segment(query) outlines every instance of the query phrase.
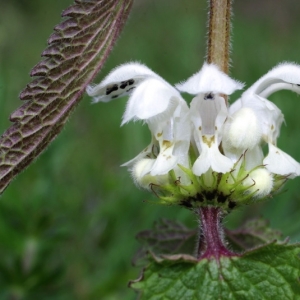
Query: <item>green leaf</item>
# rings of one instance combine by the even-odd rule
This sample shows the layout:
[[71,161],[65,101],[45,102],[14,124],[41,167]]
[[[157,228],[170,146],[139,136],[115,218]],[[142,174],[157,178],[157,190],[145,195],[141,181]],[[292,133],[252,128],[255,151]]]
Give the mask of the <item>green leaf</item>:
[[144,269],[140,278],[130,283],[130,286],[139,292],[141,300],[205,300],[216,299],[257,300],[270,299],[274,300],[291,299],[300,299],[300,262],[299,258],[300,248],[299,244],[293,245],[279,244],[274,242],[272,243],[248,252],[242,256],[228,257],[221,257],[219,261],[214,259],[209,260],[205,259],[198,261],[179,257],[171,259],[157,259],[153,257],[151,263]]
[[155,222],[152,229],[139,232],[136,236],[137,239],[142,246],[142,249],[138,253],[134,259],[134,264],[142,264],[148,256],[147,253],[150,252],[155,255],[166,254],[179,254],[183,253],[192,255],[195,249],[195,241],[197,234],[197,230],[192,230],[183,225],[182,223],[170,220],[165,219],[161,219]]
[[[185,254],[190,255],[194,255],[197,235],[197,230],[188,228],[180,222],[166,219],[162,219],[157,221],[156,221],[151,229],[142,231],[137,234],[136,237],[142,247],[135,256],[133,260],[135,265],[145,265],[147,262],[149,252],[156,256],[163,255]],[[260,217],[246,222],[245,224],[238,229],[234,230],[225,229],[226,239],[229,243],[231,248],[239,252],[251,249],[271,242],[275,240],[283,240],[281,232],[269,227],[269,222]]]
[[75,4],[66,9],[61,15],[66,19],[54,28],[55,32],[50,37],[48,41],[49,47],[41,54],[45,58],[32,69],[31,76],[37,77],[20,93],[20,98],[27,101],[11,115],[10,120],[15,123],[4,132],[0,139],[0,194],[7,187],[14,177],[18,174],[36,158],[61,131],[68,118],[78,103],[85,89],[102,67],[123,27],[131,7],[133,0],[76,0]]
[[275,240],[283,240],[282,233],[278,230],[273,229],[269,227],[269,222],[260,217],[256,219],[250,220],[243,225],[239,228],[235,230],[231,230],[225,229],[226,237],[230,244],[234,249],[239,250],[247,250],[264,244],[269,243]]

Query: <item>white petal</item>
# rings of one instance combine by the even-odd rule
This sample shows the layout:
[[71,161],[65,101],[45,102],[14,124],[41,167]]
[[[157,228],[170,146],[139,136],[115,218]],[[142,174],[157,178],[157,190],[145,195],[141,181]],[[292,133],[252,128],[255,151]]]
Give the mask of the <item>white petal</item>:
[[262,128],[261,123],[257,117],[254,110],[250,108],[244,107],[237,111],[230,117],[228,119],[224,125],[222,143],[225,148],[241,149],[241,153],[247,149],[252,149],[260,143],[262,135]]
[[138,179],[138,181],[147,174],[149,174],[155,162],[155,159],[144,158],[146,159],[142,159],[137,162],[132,169],[132,174],[137,181]]
[[269,144],[269,153],[265,159],[264,158],[263,164],[265,164],[267,169],[272,173],[282,175],[289,175],[290,179],[300,175],[300,164],[296,161],[290,156],[286,153],[281,150],[270,143]]
[[222,131],[222,128],[226,119],[228,116],[228,109],[226,105],[225,99],[222,97],[218,97],[219,106],[219,110],[215,120],[215,130],[218,131],[218,137],[220,141],[220,135]]
[[191,127],[189,117],[189,110],[187,105],[183,100],[175,104],[177,105],[174,109],[171,104],[166,111],[167,113],[162,113],[164,117],[160,116],[152,117],[146,121],[148,124],[153,136],[155,145],[159,144],[159,152],[150,173],[151,176],[162,175],[167,173],[172,169],[177,168],[177,164],[179,163],[184,166],[188,167],[189,160],[188,159],[188,152],[190,144]]
[[220,152],[217,145],[217,141],[215,141],[211,140],[211,143],[209,147],[205,142],[201,144],[202,150],[200,155],[193,165],[193,173],[198,176],[199,176],[207,172],[210,168],[214,171],[220,173],[225,173],[229,172],[232,168],[233,166],[233,162],[228,158],[220,153]]
[[275,67],[257,81],[247,90],[246,90],[244,94],[257,94],[263,97],[267,97],[271,94],[280,89],[288,89],[300,93],[300,86],[299,88],[300,80],[300,66],[296,64],[290,63],[284,63]]
[[190,142],[186,140],[187,141],[182,141],[176,142],[175,147],[174,145],[173,155],[177,157],[178,161],[177,163],[187,168],[189,167],[189,160],[188,153],[190,145]]
[[204,94],[198,94],[191,102],[190,107],[191,113],[191,119],[194,124],[196,131],[200,130],[202,134],[206,135],[207,134],[214,135],[215,131],[220,130],[227,116],[227,109],[224,98],[219,96],[219,94],[214,94],[212,99],[205,99]]
[[93,102],[106,102],[123,96],[130,95],[137,85],[143,81],[147,78],[152,77],[160,79],[161,81],[165,81],[161,77],[144,65],[136,62],[130,62],[122,65],[114,69],[104,78],[102,82],[96,85],[90,85],[85,89],[88,95],[94,98]]
[[262,148],[259,145],[248,151],[245,154],[245,168],[246,170],[250,170],[260,165],[263,165],[263,162],[264,156]]
[[176,89],[162,80],[154,78],[150,78],[139,84],[132,94],[128,101],[126,109],[123,118],[122,124],[126,123],[133,119],[136,120],[146,120],[150,118],[158,115],[166,111],[170,104],[174,107],[173,112],[176,108],[176,107],[182,98]]
[[178,84],[176,84],[176,88],[182,92],[186,92],[195,95],[201,93],[211,93],[209,92],[218,93],[222,93],[228,95],[232,94],[235,90],[242,89],[244,85],[238,81],[232,79],[226,74],[218,69],[217,65],[209,64],[205,63],[200,71],[195,74],[185,81]]
[[158,175],[162,175],[167,173],[177,165],[178,159],[177,157],[173,155],[174,144],[173,144],[168,141],[164,141],[164,145],[162,146],[159,154],[151,170],[150,174],[153,176]]
[[169,178],[168,174],[156,176],[151,176],[150,173],[149,173],[155,161],[154,159],[142,159],[136,163],[132,169],[132,176],[136,184],[142,188],[151,189],[151,185],[165,185],[169,183]]
[[151,143],[140,153],[135,157],[129,161],[121,165],[123,167],[132,167],[135,163],[144,158],[148,156],[152,156],[153,147],[155,147],[155,145],[152,138],[152,140]]
[[229,110],[231,114],[235,110],[240,106],[250,108],[254,111],[260,121],[262,128],[263,135],[263,139],[267,142],[271,142],[271,143],[275,144],[280,132],[280,128],[284,120],[284,117],[280,109],[273,103],[266,99],[254,94],[244,94],[241,99],[237,100],[236,104],[232,105]]
[[[188,143],[190,143],[191,133],[190,111],[186,103],[181,101],[179,105],[174,113],[174,139],[177,141],[188,141]],[[178,115],[178,113],[179,109],[180,111]]]
[[243,106],[242,98],[239,98],[239,99],[235,101],[235,102],[231,104],[228,110],[229,114],[229,115],[233,115],[236,111],[242,108]]

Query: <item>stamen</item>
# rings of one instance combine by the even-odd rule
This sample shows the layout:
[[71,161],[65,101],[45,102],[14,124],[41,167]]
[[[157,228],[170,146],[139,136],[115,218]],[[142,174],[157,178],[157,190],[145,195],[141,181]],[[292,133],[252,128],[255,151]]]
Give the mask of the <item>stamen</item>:
[[214,95],[211,91],[210,93],[205,94],[204,96],[204,100],[215,100]]

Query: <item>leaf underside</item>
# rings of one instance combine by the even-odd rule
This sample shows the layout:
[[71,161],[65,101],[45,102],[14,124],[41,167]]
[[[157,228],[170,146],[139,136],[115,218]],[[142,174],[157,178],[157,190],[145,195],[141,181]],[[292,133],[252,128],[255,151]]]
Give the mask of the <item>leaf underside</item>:
[[76,0],[74,4],[61,13],[65,20],[54,28],[54,32],[48,40],[48,46],[42,54],[43,60],[32,69],[30,75],[35,78],[20,94],[20,99],[26,101],[21,107],[11,114],[10,119],[14,124],[4,132],[0,139],[0,193],[2,193],[14,177],[18,174],[36,158],[60,132],[69,116],[80,100],[85,89],[102,67],[123,27],[131,7],[133,0]]
[[[154,223],[152,228],[150,229],[139,232],[136,237],[141,246],[141,248],[135,256],[133,260],[133,264],[140,266],[147,264],[148,258],[148,252],[157,257],[162,255],[166,256],[175,255],[187,255],[192,256],[195,254],[196,244],[198,237],[197,230],[188,228],[183,224],[177,221],[165,219],[160,219]],[[246,251],[271,242],[275,240],[279,241],[283,239],[281,232],[270,228],[268,221],[261,218],[246,221],[240,229],[232,230],[225,229],[225,237],[228,243],[230,249],[238,253]]]
[[171,220],[165,219],[160,219],[153,224],[153,228],[149,230],[142,231],[137,234],[136,238],[142,247],[134,258],[133,262],[136,265],[143,265],[147,262],[148,256],[148,251],[155,255],[166,254],[164,255],[184,254],[193,255],[194,253],[197,234],[196,230],[192,230],[183,225],[182,223]]
[[300,262],[299,257],[300,249],[300,245],[293,245],[279,244],[275,242],[250,251],[239,257],[221,257],[219,261],[213,259],[209,260],[205,259],[198,261],[186,260],[183,256],[176,259],[162,259],[158,260],[153,256],[150,263],[144,270],[140,278],[130,283],[130,286],[139,292],[139,299],[144,300],[206,300],[223,299],[229,300],[233,299],[240,300],[264,299],[268,300],[295,299],[300,299],[300,286],[299,282],[300,274]]

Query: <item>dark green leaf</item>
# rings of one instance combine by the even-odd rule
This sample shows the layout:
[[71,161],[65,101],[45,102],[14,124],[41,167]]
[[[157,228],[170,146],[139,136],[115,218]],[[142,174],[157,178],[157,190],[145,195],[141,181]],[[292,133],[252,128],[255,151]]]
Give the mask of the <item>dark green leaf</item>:
[[300,245],[294,245],[276,244],[275,242],[245,253],[242,257],[221,257],[219,261],[212,259],[209,260],[205,259],[199,261],[188,259],[181,257],[170,259],[160,259],[158,260],[153,257],[151,262],[144,270],[140,278],[130,283],[130,286],[140,293],[140,299],[151,300],[204,300],[224,299],[228,300],[232,299],[241,300],[263,300],[300,299],[300,286],[299,282],[300,274],[300,262],[299,257],[300,249]]

